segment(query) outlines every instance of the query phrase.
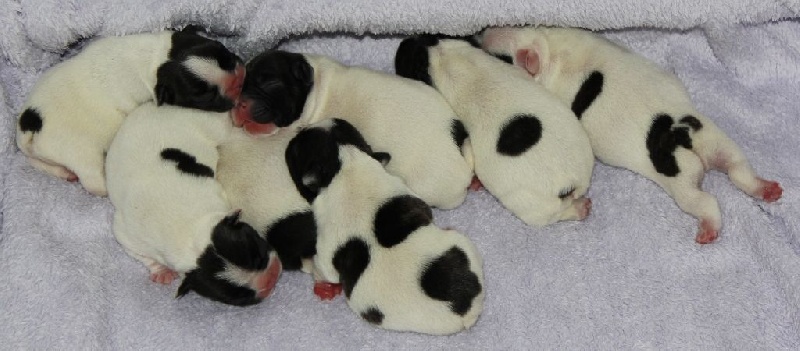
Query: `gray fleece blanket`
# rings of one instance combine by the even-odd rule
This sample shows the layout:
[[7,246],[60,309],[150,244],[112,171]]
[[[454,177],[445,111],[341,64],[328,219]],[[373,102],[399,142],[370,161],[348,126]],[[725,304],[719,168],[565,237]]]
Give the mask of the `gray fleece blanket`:
[[[400,0],[301,1],[137,0],[0,0],[0,149],[2,188],[0,223],[0,343],[3,349],[145,349],[168,350],[225,349],[738,349],[799,349],[800,343],[800,134],[800,2],[794,0],[689,1],[685,0],[508,1]],[[215,303],[194,295],[173,299],[178,284],[163,286],[150,282],[145,268],[124,253],[110,232],[113,208],[106,198],[92,197],[80,187],[35,171],[14,145],[14,124],[27,93],[42,71],[78,50],[82,42],[98,36],[125,34],[195,24],[203,26],[245,58],[276,45],[292,50],[330,55],[346,63],[391,71],[394,52],[403,34],[430,32],[468,34],[488,25],[529,23],[584,27],[597,30],[675,73],[685,82],[700,111],[709,116],[740,145],[762,177],[779,181],[785,189],[783,198],[773,205],[759,202],[738,191],[722,173],[710,172],[701,186],[718,197],[724,220],[720,239],[711,245],[695,245],[696,220],[682,212],[656,184],[631,172],[597,163],[589,195],[594,200],[594,211],[586,221],[561,223],[540,229],[527,227],[484,191],[471,193],[464,204],[455,210],[434,212],[437,224],[457,228],[474,240],[485,259],[486,307],[476,326],[456,335],[441,337],[384,331],[368,325],[348,309],[342,298],[322,303],[312,293],[312,277],[302,273],[284,273],[271,297],[256,307],[240,308]]]

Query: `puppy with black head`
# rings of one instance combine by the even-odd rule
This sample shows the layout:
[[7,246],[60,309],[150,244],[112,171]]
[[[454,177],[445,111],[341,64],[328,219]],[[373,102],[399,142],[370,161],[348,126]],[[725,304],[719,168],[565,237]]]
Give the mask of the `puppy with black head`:
[[677,77],[648,60],[598,35],[585,30],[573,28],[520,27],[516,28],[489,28],[478,37],[484,49],[520,67],[571,107],[588,134],[595,154],[599,160],[610,165],[629,169],[650,179],[667,191],[683,211],[699,219],[700,225],[695,240],[702,245],[716,240],[722,224],[720,211],[716,197],[698,188],[706,170],[714,169],[727,173],[734,185],[749,195],[767,202],[777,201],[783,195],[779,183],[758,177],[739,147],[707,117],[697,111],[686,89]]
[[549,92],[524,73],[487,54],[464,40],[426,36],[405,39],[399,46],[396,56],[396,70],[398,74],[425,82],[439,90],[465,124],[474,160],[475,173],[488,191],[498,198],[502,204],[529,225],[542,226],[562,220],[581,220],[589,214],[591,201],[583,196],[588,189],[594,161],[588,137],[571,111],[556,96]]
[[302,131],[288,144],[286,158],[291,176],[301,193],[311,202],[318,228],[317,253],[314,258],[315,292],[319,295],[318,285],[340,283],[350,308],[368,322],[385,329],[433,334],[450,334],[472,327],[482,311],[484,298],[482,260],[477,248],[463,235],[453,230],[443,230],[433,225],[431,208],[411,191],[401,179],[386,172],[382,163],[391,163],[386,154],[373,152],[367,144],[349,134],[336,133],[337,127],[347,122],[340,120],[325,120]]
[[191,30],[186,30],[103,38],[91,43],[79,54],[53,67],[43,74],[28,97],[17,124],[17,145],[34,167],[49,174],[71,181],[79,181],[91,194],[103,196],[107,193],[103,168],[104,156],[117,130],[128,113],[146,101],[155,101],[159,104],[174,105],[218,112],[229,111],[238,97],[244,77],[244,67],[242,61],[219,42],[204,37]]
[[178,291],[179,297],[192,291],[216,301],[241,306],[258,303],[270,294],[281,272],[281,264],[272,248],[255,229],[240,220],[240,213],[232,209],[221,186],[215,178],[219,156],[217,148],[228,136],[232,128],[228,113],[210,112],[171,106],[158,107],[152,103],[146,103],[133,111],[120,128],[109,149],[106,165],[109,197],[115,208],[113,228],[116,239],[130,255],[143,263],[149,270],[152,281],[168,284],[180,275],[185,275]]
[[463,202],[472,176],[472,169],[459,151],[466,137],[462,123],[456,119],[452,110],[436,91],[418,82],[363,68],[345,66],[326,57],[271,50],[261,54],[249,61],[240,103],[234,111],[235,124],[253,133],[272,133],[279,128],[310,125],[327,118],[343,118],[353,125],[376,150],[388,152],[393,159],[386,169],[405,180],[409,187],[431,206],[447,209],[454,208]]

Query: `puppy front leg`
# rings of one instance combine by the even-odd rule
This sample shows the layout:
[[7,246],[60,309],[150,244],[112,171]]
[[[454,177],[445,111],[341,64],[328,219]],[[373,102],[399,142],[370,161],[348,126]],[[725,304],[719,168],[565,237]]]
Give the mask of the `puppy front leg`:
[[60,165],[53,164],[40,159],[28,156],[27,158],[30,164],[35,168],[43,172],[65,180],[69,182],[73,182],[78,181],[77,175],[65,167]]

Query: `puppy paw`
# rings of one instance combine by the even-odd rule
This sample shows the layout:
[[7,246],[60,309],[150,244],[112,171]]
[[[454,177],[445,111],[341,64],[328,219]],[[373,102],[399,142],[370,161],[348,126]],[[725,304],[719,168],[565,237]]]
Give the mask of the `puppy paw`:
[[483,186],[481,182],[478,178],[477,176],[473,176],[473,177],[469,186],[468,189],[472,191],[477,191],[483,188]]
[[331,300],[333,299],[342,292],[342,285],[328,282],[320,281],[316,281],[313,290],[315,295],[319,297],[322,300]]
[[168,285],[180,275],[178,273],[170,269],[165,266],[160,266],[156,271],[150,274],[150,280],[157,283]]
[[784,190],[781,187],[778,182],[759,179],[760,187],[758,193],[758,197],[765,201],[769,203],[774,202],[780,199]]
[[718,236],[718,230],[714,228],[710,221],[706,220],[701,221],[700,229],[696,237],[695,241],[699,244],[708,244],[716,240]]

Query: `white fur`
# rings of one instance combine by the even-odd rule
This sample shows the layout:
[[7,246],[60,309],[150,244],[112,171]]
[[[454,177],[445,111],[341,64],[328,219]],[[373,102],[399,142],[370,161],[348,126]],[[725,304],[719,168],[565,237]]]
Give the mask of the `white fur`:
[[[341,168],[329,186],[321,191],[312,204],[318,225],[317,254],[314,259],[315,276],[334,283],[339,282],[339,275],[332,263],[336,250],[350,238],[358,237],[370,245],[370,262],[356,284],[347,304],[358,314],[373,306],[378,308],[385,314],[380,328],[435,334],[450,334],[471,327],[476,321],[482,310],[484,297],[482,260],[475,246],[464,236],[452,230],[443,230],[432,224],[417,229],[402,242],[390,248],[383,248],[377,241],[373,232],[373,222],[374,214],[382,203],[394,196],[412,194],[401,179],[386,172],[380,163],[352,146],[342,146],[340,150]],[[471,270],[477,275],[483,290],[473,299],[471,308],[463,317],[451,312],[448,303],[432,299],[425,294],[420,285],[420,276],[427,263],[455,245],[468,255]]]
[[[594,161],[588,137],[571,111],[559,100],[525,74],[461,40],[441,40],[438,45],[429,49],[430,57],[429,71],[434,85],[450,104],[464,123],[469,135],[476,174],[488,191],[498,198],[501,203],[529,225],[542,226],[561,220],[583,219],[588,212],[588,199],[583,197],[589,186]],[[536,116],[542,125],[541,140],[519,156],[503,156],[497,150],[498,136],[503,126],[514,116],[522,113]],[[558,196],[561,190],[575,187],[573,194],[563,199]]]
[[[672,196],[681,209],[701,220],[698,242],[703,234],[712,241],[721,226],[720,210],[715,197],[698,189],[705,170],[715,168],[728,173],[735,185],[750,196],[762,196],[767,182],[757,177],[738,146],[708,118],[696,110],[687,91],[677,77],[644,58],[593,33],[581,29],[560,28],[490,28],[482,35],[482,45],[488,52],[510,55],[520,67],[527,65],[516,57],[524,49],[539,56],[539,72],[535,72],[535,79],[569,105],[589,73],[598,69],[604,76],[604,84],[601,93],[583,114],[581,121],[590,138],[595,155],[604,163],[632,170],[656,182]],[[702,130],[691,133],[692,150],[679,147],[674,153],[680,172],[676,177],[669,177],[657,172],[649,157],[645,142],[654,116],[660,113],[669,114],[676,121],[686,115],[693,115],[703,124]]]
[[464,159],[451,136],[451,124],[455,115],[448,105],[433,89],[419,82],[359,67],[347,67],[326,57],[304,54],[314,70],[314,85],[299,119],[299,125],[307,125],[329,118],[341,118],[351,123],[363,136],[374,151],[387,152],[392,156],[385,170],[402,178],[419,197],[432,206],[445,209],[455,208],[464,201],[473,171]]
[[218,158],[217,146],[229,135],[232,126],[227,113],[215,113],[169,106],[157,107],[150,102],[133,111],[119,130],[109,150],[106,163],[109,197],[115,208],[113,228],[115,237],[130,255],[138,259],[154,273],[163,266],[183,274],[197,267],[196,260],[210,244],[212,229],[223,218],[232,212],[222,188],[213,177],[198,177],[183,173],[177,169],[175,163],[161,159],[161,151],[166,148],[177,148],[195,157],[197,162],[216,170]]

